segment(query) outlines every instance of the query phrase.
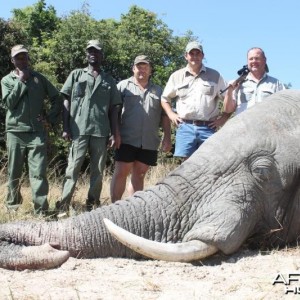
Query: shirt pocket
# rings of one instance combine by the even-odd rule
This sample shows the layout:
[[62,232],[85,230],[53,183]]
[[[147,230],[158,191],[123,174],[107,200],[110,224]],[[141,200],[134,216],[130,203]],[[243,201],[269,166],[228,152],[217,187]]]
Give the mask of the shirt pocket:
[[203,95],[207,95],[210,96],[214,95],[215,91],[215,85],[216,87],[215,83],[211,82],[206,82],[206,81],[201,85],[200,86],[200,91]]
[[142,99],[139,95],[135,95],[132,93],[127,93],[122,97],[123,103],[123,112],[125,111],[126,114],[129,114],[137,111],[138,107],[142,107]]
[[99,90],[100,88],[101,93],[108,94],[109,94],[111,90],[111,86],[108,82],[104,81],[103,80],[99,86]]
[[149,106],[151,110],[160,110],[161,108],[161,103],[160,99],[157,95],[150,93],[149,96]]
[[246,103],[250,101],[251,100],[254,93],[254,89],[246,88],[245,88],[241,90],[240,99],[241,103]]
[[79,81],[80,82],[75,82],[73,89],[73,97],[71,97],[75,100],[77,100],[84,97],[85,95],[87,83],[86,81],[81,82]]
[[183,100],[184,99],[188,96],[189,90],[189,84],[185,84],[180,86],[176,89],[176,96],[180,98],[179,99]]
[[271,90],[265,89],[261,91],[261,98],[263,99],[273,94],[274,92]]

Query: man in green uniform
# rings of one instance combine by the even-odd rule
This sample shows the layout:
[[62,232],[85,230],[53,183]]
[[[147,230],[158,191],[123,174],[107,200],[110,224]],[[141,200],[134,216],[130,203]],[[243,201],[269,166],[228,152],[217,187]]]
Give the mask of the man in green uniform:
[[61,211],[68,211],[71,200],[80,171],[87,151],[89,152],[90,160],[90,184],[86,202],[86,209],[90,210],[95,206],[100,206],[100,197],[102,186],[103,173],[106,161],[107,145],[119,147],[120,141],[120,136],[118,130],[118,107],[121,103],[120,94],[112,77],[100,70],[103,57],[103,51],[98,40],[92,40],[87,43],[86,51],[88,63],[88,67],[81,69],[77,69],[71,72],[62,88],[61,92],[64,96],[63,139],[72,140],[69,155],[68,162],[61,200],[57,202],[57,208]]
[[[49,187],[46,175],[47,163],[47,151],[45,122],[52,124],[56,124],[61,112],[62,102],[58,90],[41,74],[29,68],[28,50],[22,45],[15,45],[11,51],[11,60],[15,67],[15,69],[1,80],[2,94],[3,99],[7,107],[6,122],[7,147],[8,155],[8,192],[6,204],[9,209],[17,209],[23,201],[20,192],[20,179],[22,175],[23,166],[27,158],[29,170],[29,176],[32,192],[35,213],[46,213],[48,206],[47,196]],[[47,97],[50,103],[50,111],[45,115],[46,108],[45,104]]]

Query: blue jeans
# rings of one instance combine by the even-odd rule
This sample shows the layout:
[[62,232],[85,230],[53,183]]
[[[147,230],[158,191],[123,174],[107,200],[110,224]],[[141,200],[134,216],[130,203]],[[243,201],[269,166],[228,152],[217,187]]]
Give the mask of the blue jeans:
[[182,123],[178,126],[176,133],[176,137],[175,150],[174,156],[183,157],[190,157],[199,147],[205,140],[215,133],[215,130],[207,126],[196,126],[192,124]]

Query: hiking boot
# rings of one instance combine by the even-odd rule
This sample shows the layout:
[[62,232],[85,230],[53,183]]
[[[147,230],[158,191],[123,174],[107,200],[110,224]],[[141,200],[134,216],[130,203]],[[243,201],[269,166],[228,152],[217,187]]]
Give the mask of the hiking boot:
[[58,200],[55,205],[55,209],[60,213],[64,212],[68,212],[69,210],[69,205],[65,203],[64,204],[59,200]]
[[100,207],[100,201],[98,200],[94,201],[96,200],[87,199],[86,202],[86,211],[90,211],[99,207]]
[[86,211],[90,211],[93,210],[94,202],[88,199],[86,201]]

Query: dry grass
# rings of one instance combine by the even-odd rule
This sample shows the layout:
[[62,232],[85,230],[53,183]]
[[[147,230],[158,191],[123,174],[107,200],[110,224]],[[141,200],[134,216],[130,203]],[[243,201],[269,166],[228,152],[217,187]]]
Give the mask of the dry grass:
[[[6,169],[4,167],[0,172],[0,223],[16,220],[37,218],[33,213],[33,205],[31,195],[31,191],[28,178],[24,178],[21,188],[21,192],[23,199],[23,203],[17,212],[10,212],[6,209],[5,202],[7,191],[6,181],[7,181]],[[87,194],[89,183],[89,175],[86,173],[82,173],[79,179],[72,200],[72,206],[74,209],[76,214],[83,211]],[[175,162],[174,163],[160,164],[156,167],[151,167],[146,177],[145,184],[145,188],[155,184],[157,182],[163,178],[172,170],[177,166]],[[49,191],[48,198],[50,209],[53,209],[57,200],[59,199],[61,195],[63,178],[58,178],[54,176],[55,172],[53,170],[49,170]],[[104,178],[101,196],[101,204],[106,205],[111,203],[109,190],[110,186],[111,176],[107,174]],[[123,197],[126,197],[126,192]]]

